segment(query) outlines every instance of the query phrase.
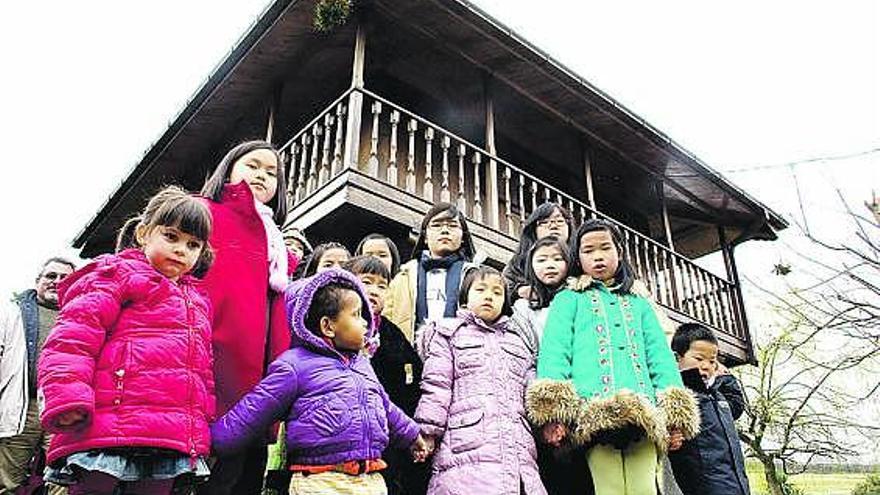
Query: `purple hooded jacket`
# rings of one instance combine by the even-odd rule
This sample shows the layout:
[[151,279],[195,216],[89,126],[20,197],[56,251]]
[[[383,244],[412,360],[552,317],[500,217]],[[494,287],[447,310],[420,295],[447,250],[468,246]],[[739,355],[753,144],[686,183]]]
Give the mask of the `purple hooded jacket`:
[[[285,292],[286,305],[292,330],[292,348],[282,354],[269,367],[266,377],[211,427],[213,447],[220,454],[229,454],[241,450],[263,435],[273,422],[286,418],[288,463],[303,465],[326,465],[355,460],[379,459],[388,444],[405,449],[415,441],[419,433],[418,425],[389,400],[366,357],[354,353],[343,355],[305,327],[305,320],[314,296],[318,289],[332,282],[340,282],[356,287],[361,298],[364,318],[371,323],[368,300],[358,279],[346,271],[331,269],[292,284]],[[369,336],[375,332],[371,324]]]

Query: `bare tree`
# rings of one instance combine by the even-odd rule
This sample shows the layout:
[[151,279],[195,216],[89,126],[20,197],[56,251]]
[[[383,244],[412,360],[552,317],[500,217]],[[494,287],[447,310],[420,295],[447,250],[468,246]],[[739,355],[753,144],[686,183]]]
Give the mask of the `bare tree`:
[[[790,247],[800,284],[788,284],[782,293],[764,288],[764,284],[753,284],[764,294],[777,321],[763,329],[757,345],[758,366],[741,371],[748,401],[745,421],[740,426],[740,436],[748,448],[748,454],[761,462],[772,495],[791,493],[786,476],[802,472],[815,461],[851,459],[863,453],[865,446],[875,445],[880,433],[880,425],[864,415],[869,403],[880,395],[880,372],[880,242],[880,211],[876,197],[867,203],[871,216],[860,215],[848,207],[841,196],[848,220],[853,224],[853,239],[829,241],[821,238],[803,224],[801,230],[808,241],[806,250]],[[790,271],[775,271],[779,275],[787,275]]]

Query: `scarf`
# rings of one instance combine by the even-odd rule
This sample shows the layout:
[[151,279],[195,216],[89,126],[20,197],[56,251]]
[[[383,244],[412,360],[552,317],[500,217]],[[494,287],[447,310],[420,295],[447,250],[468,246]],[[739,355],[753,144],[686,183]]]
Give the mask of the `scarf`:
[[428,312],[426,293],[427,277],[427,272],[436,269],[446,269],[445,290],[446,305],[444,312],[444,317],[455,317],[458,309],[458,301],[462,269],[465,262],[458,252],[438,259],[431,258],[429,251],[423,251],[418,263],[417,286],[416,315],[416,327],[426,320]]
[[284,241],[283,236],[274,221],[274,213],[271,208],[260,202],[255,200],[255,206],[266,232],[269,267],[268,279],[270,288],[278,293],[282,293],[288,285],[289,281],[287,272],[288,268],[287,250]]

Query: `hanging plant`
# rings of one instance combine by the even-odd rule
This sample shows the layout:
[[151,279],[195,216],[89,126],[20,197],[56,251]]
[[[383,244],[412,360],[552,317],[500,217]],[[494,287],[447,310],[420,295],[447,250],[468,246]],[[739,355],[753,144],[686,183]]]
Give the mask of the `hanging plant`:
[[318,0],[315,7],[314,18],[314,26],[317,31],[323,33],[329,32],[340,26],[344,25],[350,16],[352,9],[353,0]]

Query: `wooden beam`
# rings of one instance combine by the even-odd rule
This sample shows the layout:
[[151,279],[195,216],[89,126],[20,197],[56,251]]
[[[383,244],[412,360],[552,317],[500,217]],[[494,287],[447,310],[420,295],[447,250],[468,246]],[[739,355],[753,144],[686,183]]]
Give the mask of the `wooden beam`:
[[718,229],[719,241],[724,260],[727,273],[728,281],[732,283],[734,287],[733,302],[735,307],[733,316],[737,321],[742,332],[747,345],[747,361],[752,364],[757,363],[753,344],[745,311],[745,307],[741,284],[735,259],[734,246],[727,242],[725,228],[719,224]]
[[280,107],[281,96],[283,87],[283,83],[278,85],[272,90],[268,107],[268,111],[267,120],[265,141],[273,144],[273,140],[275,133],[278,112]]
[[364,72],[366,41],[366,32],[363,21],[359,20],[356,33],[353,54],[352,77],[352,88],[355,90],[350,93],[348,102],[346,132],[344,151],[343,167],[357,169],[360,149],[360,140],[363,103],[363,93],[357,90],[364,88]]
[[660,204],[667,247],[674,251],[674,244],[669,213],[664,191],[664,183],[661,181],[655,183],[655,188]]
[[[491,227],[497,229],[499,226],[499,210],[498,165],[496,160],[490,158],[486,171],[486,186],[485,190],[486,196],[486,214],[488,218],[487,224]],[[485,114],[485,143],[486,149],[491,156],[497,156],[497,152],[495,138],[495,125],[494,100],[492,92],[492,82],[491,75],[485,73],[483,79],[483,90]]]
[[591,152],[591,148],[588,142],[582,140],[582,151],[584,166],[585,183],[586,187],[588,205],[593,211],[590,212],[590,217],[595,219],[595,212],[598,211],[596,204],[593,181],[592,159]]

